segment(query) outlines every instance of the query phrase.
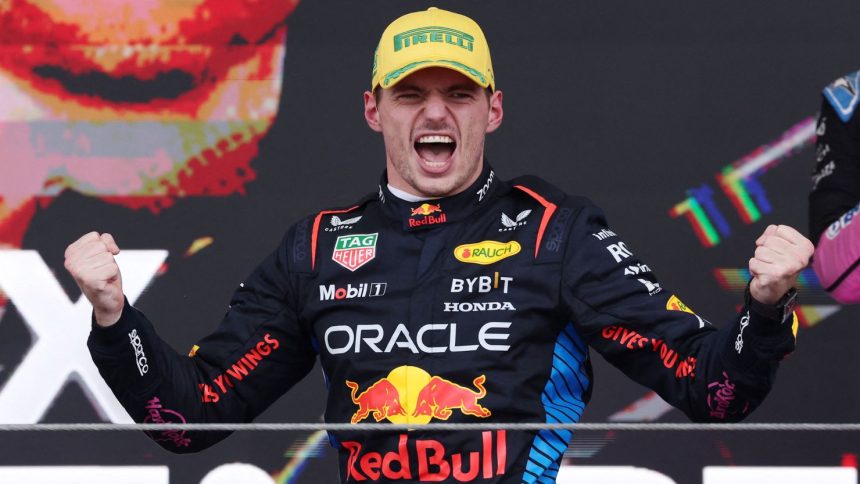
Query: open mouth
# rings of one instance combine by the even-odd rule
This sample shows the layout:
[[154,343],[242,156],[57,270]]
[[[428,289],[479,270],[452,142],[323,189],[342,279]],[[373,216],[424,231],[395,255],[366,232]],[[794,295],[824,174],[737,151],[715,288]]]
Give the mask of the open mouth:
[[174,69],[164,72],[157,72],[152,79],[142,79],[129,75],[120,77],[97,71],[93,71],[77,74],[61,66],[39,65],[32,69],[33,74],[47,80],[57,81],[70,94],[99,98],[108,102],[117,103],[143,104],[162,99],[176,99],[195,88],[197,83],[191,74],[178,69]]
[[422,167],[427,171],[433,173],[441,173],[446,172],[452,161],[457,145],[453,138],[446,135],[426,135],[418,138],[414,145],[414,147],[420,158]]

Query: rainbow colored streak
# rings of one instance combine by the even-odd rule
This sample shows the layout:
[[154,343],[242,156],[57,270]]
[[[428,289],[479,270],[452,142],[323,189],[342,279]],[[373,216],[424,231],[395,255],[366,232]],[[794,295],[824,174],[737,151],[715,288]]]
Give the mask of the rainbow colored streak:
[[692,188],[687,191],[688,198],[674,207],[669,212],[670,216],[674,218],[684,215],[691,224],[696,235],[704,247],[712,247],[720,243],[720,235],[727,237],[732,233],[727,221],[717,207],[713,199],[714,191],[706,183],[697,188]]
[[669,215],[674,218],[684,215],[690,223],[697,237],[702,245],[706,247],[712,247],[716,245],[720,242],[720,237],[699,203],[694,197],[689,197],[682,202],[676,205],[669,211]]
[[[762,212],[766,213],[770,213],[771,207],[762,187],[752,176],[746,179],[739,179],[733,176],[734,170],[731,166],[726,166],[717,177],[718,182],[745,224],[750,224],[760,219]],[[761,211],[749,195],[754,194],[760,205],[764,205]]]
[[815,117],[809,116],[790,128],[775,140],[760,147],[722,169],[716,176],[719,184],[736,209],[745,224],[750,224],[760,219],[763,213],[769,213],[773,209],[766,197],[765,191],[757,178],[800,150],[815,143]]
[[290,460],[281,471],[272,476],[275,483],[280,484],[287,484],[296,482],[299,476],[306,466],[309,459],[321,456],[326,447],[325,440],[327,436],[327,432],[320,430],[313,433],[305,440],[297,446],[295,445],[285,452],[285,456],[290,458]]
[[795,310],[799,323],[801,327],[811,327],[816,325],[825,319],[831,316],[840,310],[842,306],[836,305],[798,305]]
[[[743,293],[747,284],[751,278],[750,271],[746,268],[714,268],[714,275],[717,281],[725,291],[736,293]],[[828,295],[823,289],[817,276],[812,268],[807,268],[798,275],[796,286],[800,297],[820,297],[828,300]]]
[[[715,176],[722,192],[726,195],[744,223],[748,225],[758,221],[763,214],[770,213],[773,208],[767,197],[765,189],[758,179],[765,173],[799,151],[815,143],[815,118],[810,116],[791,127],[777,139],[760,147],[724,168]],[[684,215],[690,223],[701,244],[706,248],[713,247],[732,234],[726,219],[718,209],[713,197],[714,192],[706,183],[697,188],[686,190],[687,198],[669,210],[669,215],[674,218]]]
[[[751,277],[748,269],[742,268],[714,268],[715,277],[722,288],[731,293],[739,294],[744,292],[747,284]],[[817,276],[811,268],[807,268],[799,274],[796,285],[798,292],[798,296],[801,301],[805,299],[820,300],[831,300],[823,289]],[[821,305],[805,305],[801,304],[795,310],[801,327],[811,327],[839,311],[842,306],[833,304]]]

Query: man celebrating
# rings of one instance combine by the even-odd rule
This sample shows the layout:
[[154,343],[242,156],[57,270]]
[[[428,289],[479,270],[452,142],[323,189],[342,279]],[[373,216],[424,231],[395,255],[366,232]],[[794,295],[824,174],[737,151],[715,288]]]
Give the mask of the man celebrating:
[[[769,391],[779,361],[794,348],[793,283],[813,252],[811,243],[789,226],[770,226],[758,240],[749,267],[753,277],[737,320],[718,330],[658,283],[651,269],[607,226],[603,213],[586,199],[568,195],[534,176],[504,182],[484,160],[484,137],[498,128],[503,119],[502,92],[496,89],[488,46],[480,27],[468,17],[433,8],[396,19],[383,33],[375,55],[371,90],[364,95],[366,122],[385,139],[386,167],[377,192],[352,206],[321,211],[291,227],[280,245],[239,287],[218,330],[195,345],[188,357],[180,356],[159,339],[147,317],[124,301],[120,273],[112,257],[120,250],[109,234],[89,233],[68,247],[65,264],[93,305],[95,323],[88,345],[103,376],[135,421],[249,422],[308,372],[319,355],[328,385],[327,422],[390,422],[416,425],[409,432],[342,432],[331,436],[339,452],[342,481],[545,482],[555,480],[571,431],[476,431],[440,432],[419,425],[431,422],[578,422],[591,394],[592,380],[588,346],[697,421],[737,421],[753,411]],[[202,450],[224,434],[163,432],[151,435],[163,446],[177,452]]]

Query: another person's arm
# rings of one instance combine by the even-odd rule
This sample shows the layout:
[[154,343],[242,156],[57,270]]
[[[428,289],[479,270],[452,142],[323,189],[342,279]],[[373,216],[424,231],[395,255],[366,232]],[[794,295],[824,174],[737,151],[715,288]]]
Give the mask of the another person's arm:
[[[130,305],[123,296],[121,276],[113,256],[120,251],[110,235],[92,232],[70,245],[66,252],[66,266],[94,308],[94,325],[87,344],[99,371],[118,399],[136,422],[161,423],[249,422],[312,369],[316,355],[310,337],[299,323],[296,313],[295,277],[289,267],[288,237],[240,286],[232,297],[229,309],[217,330],[199,342],[188,356],[179,354],[160,338],[145,315]],[[209,446],[225,437],[227,432],[149,432],[150,437],[168,450],[176,452],[193,452]],[[172,324],[200,324],[181,320]]]
[[[817,243],[812,265],[824,289],[838,301],[844,303],[855,303],[860,301],[860,223],[852,223],[860,210],[860,130],[860,115],[848,108],[851,104],[846,96],[852,94],[843,87],[832,85],[827,88],[823,96],[817,131],[817,161],[815,170],[812,175],[812,189],[809,196],[809,237]],[[856,101],[857,93],[853,93]]]

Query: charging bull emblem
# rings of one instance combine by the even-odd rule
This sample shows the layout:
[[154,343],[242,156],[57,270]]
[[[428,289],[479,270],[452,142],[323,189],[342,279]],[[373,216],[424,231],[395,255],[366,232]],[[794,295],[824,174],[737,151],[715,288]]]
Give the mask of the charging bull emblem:
[[418,207],[411,209],[411,216],[423,215],[427,216],[438,212],[442,212],[441,205],[435,204],[423,203]]
[[351,419],[351,423],[355,424],[367,418],[371,412],[374,418],[377,422],[394,415],[407,415],[401,404],[398,390],[391,382],[386,379],[380,379],[356,397],[357,390],[359,386],[358,384],[347,380],[346,384],[351,390],[351,398],[353,403],[360,407],[353,415]]
[[491,411],[477,402],[487,395],[485,375],[477,376],[472,382],[474,388],[464,387],[442,377],[432,375],[418,367],[404,365],[394,369],[386,376],[372,383],[363,391],[359,392],[360,384],[346,379],[345,384],[351,391],[351,401],[359,407],[350,418],[350,422],[354,424],[363,421],[371,415],[378,423],[385,419],[396,424],[408,424],[423,425],[434,419],[448,420],[457,409],[463,414],[481,418],[491,417]]
[[486,396],[487,392],[483,385],[486,379],[485,375],[480,375],[473,380],[473,385],[479,390],[477,391],[456,384],[437,376],[432,377],[430,381],[419,393],[416,407],[411,416],[430,415],[435,418],[446,420],[452,415],[452,409],[458,409],[464,414],[484,418],[491,416],[491,411],[479,404],[478,400]]

